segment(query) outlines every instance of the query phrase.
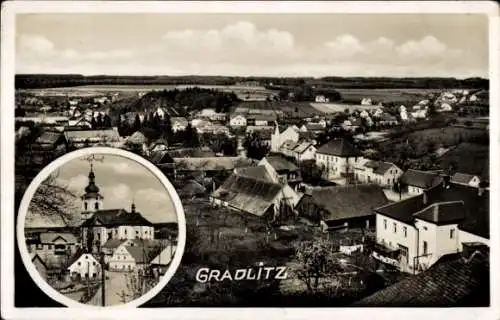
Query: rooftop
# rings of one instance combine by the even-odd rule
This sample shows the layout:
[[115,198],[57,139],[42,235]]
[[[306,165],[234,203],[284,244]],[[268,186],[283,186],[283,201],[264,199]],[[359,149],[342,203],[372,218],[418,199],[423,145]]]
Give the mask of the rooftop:
[[138,212],[129,212],[124,209],[111,209],[107,210],[99,210],[94,213],[92,217],[86,220],[82,225],[82,227],[94,226],[99,223],[106,226],[129,225],[130,226],[151,226],[152,223],[146,219]]
[[331,155],[341,157],[354,157],[361,156],[360,151],[351,143],[345,139],[339,140],[331,140],[317,149],[317,153]]
[[401,182],[407,185],[416,187],[424,189],[428,189],[440,184],[443,182],[443,177],[438,174],[430,172],[420,171],[421,170],[408,169],[400,178]]

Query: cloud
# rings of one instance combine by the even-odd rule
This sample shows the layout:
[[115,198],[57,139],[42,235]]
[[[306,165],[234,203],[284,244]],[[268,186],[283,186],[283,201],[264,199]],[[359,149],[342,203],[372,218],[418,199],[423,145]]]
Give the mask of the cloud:
[[172,200],[166,190],[159,190],[151,188],[139,189],[135,194],[135,200],[138,210],[148,219],[155,222],[158,221],[176,221],[177,219],[176,213],[173,204]]
[[54,48],[54,43],[49,40],[43,36],[30,34],[20,35],[19,42],[20,50],[24,50],[35,53],[40,54],[49,54],[53,52]]
[[[297,41],[292,33],[274,28],[262,29],[247,21],[240,21],[215,29],[193,29],[171,30],[165,33],[157,41],[133,50],[118,47],[105,51],[79,51],[72,48],[58,48],[51,40],[39,35],[28,35],[19,37],[19,50],[16,68],[17,72],[30,73],[45,73],[49,70],[55,73],[105,74],[128,75],[156,75],[160,74],[177,75],[193,74],[206,75],[316,76],[334,75],[341,76],[448,76],[467,77],[472,75],[479,76],[487,76],[487,61],[470,50],[455,48],[432,34],[397,42],[388,35],[383,35],[370,39],[362,39],[353,33],[344,33],[321,42],[306,45]],[[35,52],[45,52],[44,60]]]
[[88,178],[85,174],[80,174],[76,176],[69,179],[65,184],[68,188],[68,189],[77,194],[78,194],[82,193],[84,189],[88,184]]

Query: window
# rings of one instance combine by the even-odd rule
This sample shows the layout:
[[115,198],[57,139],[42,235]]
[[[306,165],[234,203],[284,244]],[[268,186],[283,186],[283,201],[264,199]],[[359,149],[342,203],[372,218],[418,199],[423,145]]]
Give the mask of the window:
[[77,265],[80,266],[81,266],[81,262],[78,262]]
[[423,241],[423,255],[426,255],[428,251],[428,245],[427,241]]
[[86,202],[84,202],[84,209],[85,211],[88,210],[88,203]]
[[395,223],[393,223],[393,232],[396,233],[397,231],[397,224]]
[[48,250],[52,250],[52,245],[50,244],[47,245]]
[[96,266],[96,262],[95,261],[91,264],[94,266]]
[[427,231],[428,230],[427,226],[423,226],[423,230]]
[[95,209],[98,210],[99,208],[99,204],[97,201],[95,204]]
[[450,229],[450,239],[454,239],[455,237],[455,229]]
[[124,232],[125,235],[127,235],[127,229],[125,229]]
[[36,247],[36,249],[43,249],[43,244],[37,244]]
[[136,230],[136,234],[139,234],[139,232],[140,231]]
[[400,244],[398,244],[398,245],[400,252],[401,256],[406,263],[408,263],[409,259],[408,253],[408,249],[407,247]]
[[384,219],[384,228],[386,231],[387,227],[387,221],[388,220]]

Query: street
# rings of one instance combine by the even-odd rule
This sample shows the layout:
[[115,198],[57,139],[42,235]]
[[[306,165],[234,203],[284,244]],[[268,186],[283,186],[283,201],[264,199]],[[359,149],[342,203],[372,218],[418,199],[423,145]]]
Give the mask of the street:
[[[127,292],[127,281],[126,277],[127,273],[108,271],[104,271],[107,277],[105,285],[105,302],[106,306],[116,305],[123,304],[121,296],[121,292],[123,291]],[[87,304],[94,305],[102,305],[102,286],[97,292],[95,296]]]

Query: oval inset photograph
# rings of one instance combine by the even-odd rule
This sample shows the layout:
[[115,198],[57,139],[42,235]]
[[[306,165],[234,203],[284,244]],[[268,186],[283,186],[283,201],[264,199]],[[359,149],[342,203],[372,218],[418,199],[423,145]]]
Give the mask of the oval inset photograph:
[[183,209],[177,194],[167,178],[153,165],[141,157],[127,151],[110,148],[87,148],[70,153],[56,160],[43,169],[30,185],[21,202],[17,236],[22,259],[30,275],[40,288],[53,299],[68,306],[139,306],[155,296],[168,282],[180,263],[185,243],[185,221]]

